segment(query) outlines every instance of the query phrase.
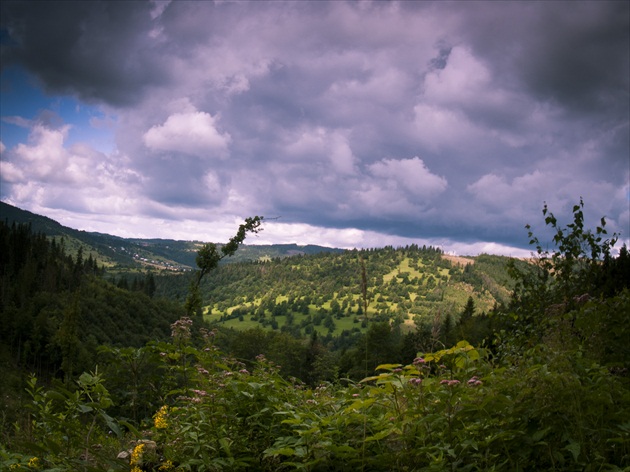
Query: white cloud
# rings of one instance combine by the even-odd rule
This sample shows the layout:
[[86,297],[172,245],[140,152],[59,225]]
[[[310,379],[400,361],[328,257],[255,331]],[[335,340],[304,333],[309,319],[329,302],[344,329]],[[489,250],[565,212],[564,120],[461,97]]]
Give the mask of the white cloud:
[[332,170],[339,174],[346,175],[351,175],[357,172],[356,164],[358,160],[351,148],[347,133],[341,130],[328,130],[318,126],[317,128],[304,130],[294,139],[290,134],[286,139],[288,140],[295,139],[286,145],[285,150],[287,156],[295,162],[302,161],[306,163],[321,162],[327,162],[332,166]]
[[476,58],[472,54],[468,49],[457,45],[450,52],[446,66],[442,69],[436,69],[426,75],[425,82],[424,99],[432,103],[457,106],[459,108],[481,103],[485,104],[491,103],[500,104],[502,96],[500,89],[492,88],[490,70]]
[[444,149],[462,149],[477,145],[484,135],[484,130],[472,123],[463,112],[457,109],[451,109],[437,105],[432,105],[424,103],[419,103],[413,108],[416,137],[421,143],[434,152],[442,151]]
[[447,188],[448,184],[445,178],[431,173],[422,160],[418,157],[399,160],[387,159],[377,162],[369,166],[370,173],[377,178],[384,179],[388,182],[388,186],[392,184],[397,188],[409,193],[415,197],[430,198],[437,196]]
[[3,153],[2,178],[11,188],[11,195],[9,199],[19,206],[24,207],[23,202],[30,202],[31,208],[70,208],[82,212],[134,212],[135,206],[130,204],[139,176],[124,166],[125,159],[115,153],[106,155],[81,142],[67,146],[71,127],[67,124],[53,130],[38,122],[32,121],[29,133],[28,144],[21,143]]
[[72,183],[74,178],[67,172],[71,154],[62,146],[71,126],[66,125],[59,129],[51,129],[36,123],[30,130],[28,144],[19,143],[12,152],[14,165],[21,167],[24,171],[29,170],[24,174],[38,181],[49,180],[56,182]]
[[151,127],[143,136],[143,140],[146,146],[155,151],[180,152],[203,158],[210,158],[224,156],[231,139],[229,133],[222,133],[216,129],[217,118],[206,112],[175,113],[169,116],[163,124]]

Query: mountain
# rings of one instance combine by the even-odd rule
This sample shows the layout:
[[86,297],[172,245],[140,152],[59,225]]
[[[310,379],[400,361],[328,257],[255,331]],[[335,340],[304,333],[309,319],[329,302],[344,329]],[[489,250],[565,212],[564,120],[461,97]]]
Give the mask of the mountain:
[[[145,269],[176,271],[187,271],[196,267],[195,260],[197,251],[204,242],[198,241],[186,241],[166,239],[148,239],[124,238],[103,233],[82,231],[67,227],[49,218],[16,207],[0,201],[0,220],[10,225],[14,223],[30,225],[33,232],[56,238],[62,241],[68,253],[75,254],[81,246],[85,255],[91,254],[98,264],[111,271],[119,271]],[[227,263],[264,260],[325,252],[339,253],[344,250],[314,245],[280,244],[276,245],[243,245],[233,257],[224,260]]]

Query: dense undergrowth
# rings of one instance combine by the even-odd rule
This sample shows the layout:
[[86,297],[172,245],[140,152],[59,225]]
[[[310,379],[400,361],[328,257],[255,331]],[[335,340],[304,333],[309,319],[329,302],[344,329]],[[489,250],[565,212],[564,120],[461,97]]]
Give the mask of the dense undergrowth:
[[[338,376],[314,386],[280,373],[282,368],[260,355],[253,363],[235,359],[217,346],[218,334],[186,316],[171,324],[171,338],[137,347],[105,347],[100,350],[99,367],[67,381],[43,386],[33,375],[28,382],[21,412],[11,424],[3,424],[0,466],[8,470],[216,471],[241,470],[379,471],[384,470],[433,471],[627,470],[630,466],[630,328],[627,323],[630,311],[630,257],[625,246],[615,258],[610,254],[616,238],[606,239],[605,222],[593,232],[583,229],[582,204],[574,206],[574,221],[562,229],[545,207],[546,222],[554,231],[558,251],[548,254],[532,236],[539,257],[527,270],[514,266],[515,290],[509,305],[493,314],[492,335],[478,346],[462,340],[449,347],[419,352],[410,363],[382,364],[358,382]],[[378,347],[365,344],[365,356]]]

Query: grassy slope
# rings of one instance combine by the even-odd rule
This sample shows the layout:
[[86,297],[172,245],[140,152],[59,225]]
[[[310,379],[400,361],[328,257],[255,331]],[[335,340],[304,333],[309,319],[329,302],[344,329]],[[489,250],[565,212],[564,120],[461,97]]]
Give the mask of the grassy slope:
[[[509,293],[509,288],[505,286],[507,278],[498,277],[496,273],[478,272],[478,278],[483,281],[483,287],[475,287],[469,283],[454,280],[453,276],[462,272],[465,265],[444,256],[451,263],[451,267],[439,267],[421,260],[404,257],[399,261],[392,261],[388,271],[382,278],[383,286],[372,285],[369,289],[368,317],[372,318],[386,312],[391,319],[402,316],[405,327],[412,328],[416,321],[431,323],[437,313],[442,317],[449,313],[456,318],[465,305],[469,297],[473,298],[478,312],[490,310],[503,297],[495,297],[487,287],[493,288],[492,292],[502,295]],[[288,300],[288,293],[297,298],[305,295],[289,285],[284,286],[280,283],[261,285],[261,291],[246,301],[219,307],[220,303],[211,303],[205,306],[205,318],[209,321],[237,329],[246,329],[262,325],[248,312],[240,318],[222,319],[230,316],[235,309],[259,307],[267,293],[274,293],[276,305]],[[344,311],[343,317],[334,317],[335,327],[331,334],[338,335],[345,330],[360,329],[363,316],[357,315],[356,310],[360,300],[358,293],[345,293],[341,296],[337,290],[319,306],[311,303],[307,314],[293,312],[293,325],[299,326],[311,319],[321,310],[330,311],[333,298],[342,306],[345,300],[353,308]],[[307,258],[292,266],[292,271],[296,273],[296,278],[302,278],[301,271],[305,274],[314,271]],[[387,286],[402,285],[408,296],[395,302]],[[334,260],[320,259],[317,266],[322,274],[326,274],[326,263],[335,264]],[[275,319],[280,330],[286,323],[286,316],[277,316]],[[493,258],[495,266],[499,260],[504,273],[508,258]],[[330,332],[321,324],[313,327],[322,335]],[[434,288],[428,288],[429,279],[437,280],[440,285]],[[466,264],[475,263],[476,258],[466,258]],[[228,285],[220,288],[228,293],[233,289]],[[325,275],[321,281],[322,285],[327,283]],[[348,281],[351,285],[357,281]],[[270,325],[264,329],[273,329]],[[485,267],[480,263],[481,270]]]

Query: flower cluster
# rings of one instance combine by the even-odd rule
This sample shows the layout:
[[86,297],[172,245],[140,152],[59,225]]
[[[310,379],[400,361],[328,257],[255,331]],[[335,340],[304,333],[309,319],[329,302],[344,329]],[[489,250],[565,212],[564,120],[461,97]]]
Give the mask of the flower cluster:
[[458,380],[456,379],[450,380],[444,379],[440,381],[440,385],[454,386],[459,384],[462,383]]
[[165,429],[168,427],[168,423],[167,419],[168,415],[168,405],[163,405],[154,416],[154,424],[155,428],[160,429]]
[[411,378],[409,381],[410,384],[416,386],[418,386],[422,384],[422,378],[416,377],[418,378]]
[[416,357],[413,362],[413,365],[419,366],[417,365],[423,365],[427,362],[426,361],[424,358],[420,357]]
[[466,383],[470,386],[477,386],[482,385],[482,381],[476,376],[474,376]]
[[141,472],[141,468],[139,467],[142,463],[142,459],[145,447],[145,443],[138,443],[134,448],[131,455],[130,464],[132,467],[131,472]]
[[207,342],[212,340],[215,338],[217,331],[216,329],[210,330],[209,330],[205,328],[200,328],[200,330],[199,330],[201,334],[203,339]]
[[158,471],[163,472],[174,470],[175,467],[172,461],[170,460],[166,460],[158,469]]
[[190,339],[191,335],[191,327],[193,323],[192,319],[188,317],[183,317],[171,324],[171,336],[176,340],[181,341],[185,341]]
[[[27,467],[30,470],[35,470],[40,469],[41,465],[40,459],[37,457],[33,457],[28,460]],[[18,463],[14,463],[9,466],[9,470],[14,470],[23,469],[21,464]]]

